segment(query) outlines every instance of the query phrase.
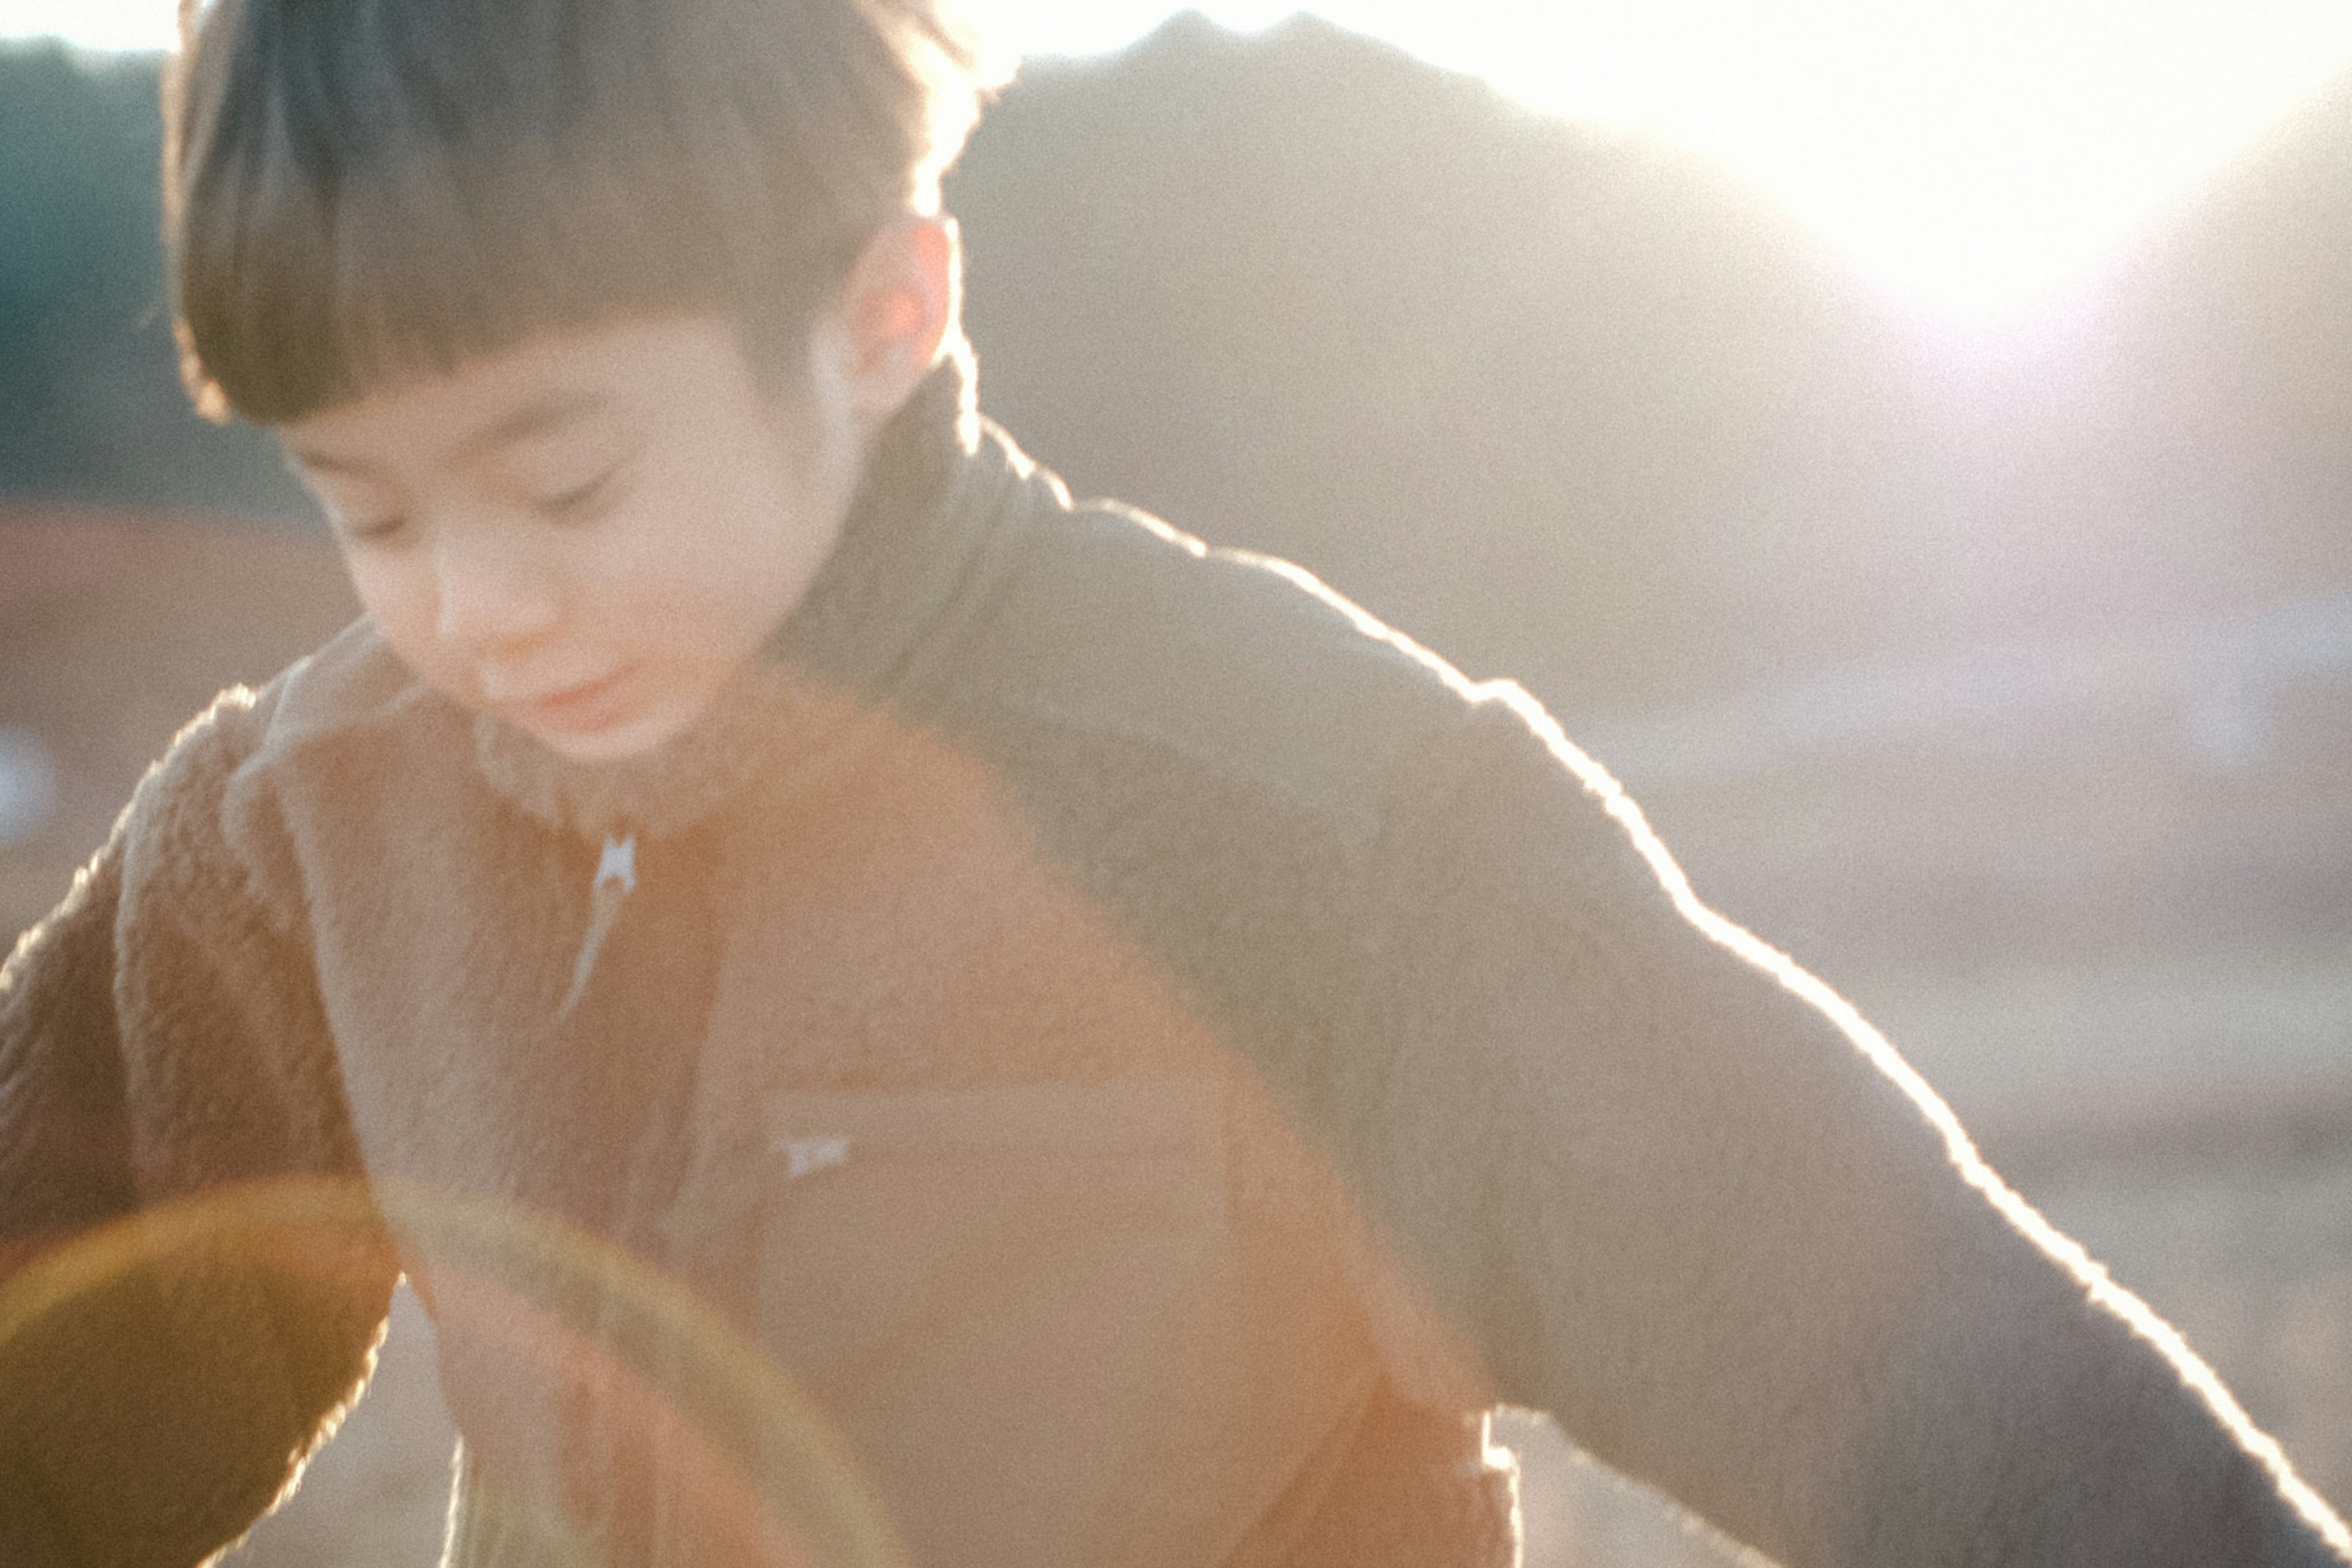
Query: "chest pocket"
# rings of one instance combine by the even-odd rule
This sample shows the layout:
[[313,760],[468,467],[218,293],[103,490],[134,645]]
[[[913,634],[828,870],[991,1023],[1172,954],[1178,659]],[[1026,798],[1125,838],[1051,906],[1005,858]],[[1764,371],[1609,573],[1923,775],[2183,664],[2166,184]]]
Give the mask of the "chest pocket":
[[1234,1270],[1218,1095],[1212,1082],[1155,1081],[893,1094],[778,1093],[766,1102],[756,1307],[762,1339],[804,1388],[830,1411],[883,1494],[919,1564],[1204,1563],[1221,1557],[1239,1479],[1230,1473],[1240,1403]]

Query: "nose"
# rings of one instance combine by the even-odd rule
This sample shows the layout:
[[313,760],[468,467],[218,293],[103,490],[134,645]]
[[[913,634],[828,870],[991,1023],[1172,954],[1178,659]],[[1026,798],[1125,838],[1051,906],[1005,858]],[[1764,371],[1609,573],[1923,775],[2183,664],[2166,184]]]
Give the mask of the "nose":
[[494,527],[446,528],[436,535],[434,565],[437,597],[436,632],[444,643],[472,654],[484,655],[514,649],[553,628],[562,617],[562,594],[555,574],[526,541],[512,537],[511,531]]

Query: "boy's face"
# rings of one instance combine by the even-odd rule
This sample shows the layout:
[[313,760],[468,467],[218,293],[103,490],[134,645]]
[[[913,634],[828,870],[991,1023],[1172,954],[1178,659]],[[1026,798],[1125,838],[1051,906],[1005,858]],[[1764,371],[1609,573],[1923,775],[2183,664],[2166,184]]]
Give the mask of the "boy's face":
[[716,314],[636,319],[542,336],[444,375],[404,381],[285,426],[278,433],[294,468],[326,507],[361,601],[391,647],[425,679],[466,708],[493,711],[572,759],[610,760],[656,747],[699,716],[804,594],[842,527],[858,477],[864,445],[839,382],[818,374],[802,397],[780,401],[757,380],[730,322]]

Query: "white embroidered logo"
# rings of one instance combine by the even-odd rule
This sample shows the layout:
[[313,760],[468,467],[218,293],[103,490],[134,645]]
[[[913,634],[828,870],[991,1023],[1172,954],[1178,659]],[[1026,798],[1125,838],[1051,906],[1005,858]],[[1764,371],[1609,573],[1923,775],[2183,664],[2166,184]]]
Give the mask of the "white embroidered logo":
[[779,1140],[776,1147],[787,1156],[787,1180],[796,1180],[824,1170],[846,1164],[852,1142],[846,1135],[825,1136]]

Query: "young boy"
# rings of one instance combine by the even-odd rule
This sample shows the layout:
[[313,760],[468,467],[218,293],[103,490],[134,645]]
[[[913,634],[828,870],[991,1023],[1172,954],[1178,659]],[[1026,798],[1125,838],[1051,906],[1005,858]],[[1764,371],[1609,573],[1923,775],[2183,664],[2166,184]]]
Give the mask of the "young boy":
[[[186,374],[203,405],[270,425],[331,519],[367,618],[257,693],[229,692],[173,742],[73,891],[0,976],[0,1237],[24,1281],[110,1218],[312,1177],[457,1195],[591,1238],[679,1282],[805,1391],[919,1563],[1507,1564],[1517,1556],[1513,1491],[1476,1419],[1497,1401],[1549,1410],[1579,1442],[1789,1564],[2342,1563],[2346,1532],[2178,1339],[2001,1187],[1928,1089],[1833,994],[1698,905],[1631,803],[1513,686],[1477,686],[1283,563],[1215,551],[1117,506],[1081,506],[973,412],[952,228],[936,194],[992,78],[930,0],[221,0],[184,29],[168,94],[167,223]],[[475,1310],[444,1240],[391,1204],[344,1256],[297,1265],[235,1254],[92,1286],[67,1322],[1,1306],[0,1546],[7,1564],[196,1563],[250,1524],[362,1384],[395,1276],[404,1268],[439,1319],[443,1380],[465,1439],[450,1534],[454,1563],[728,1561],[676,1421],[510,1348],[522,1308]],[[580,1366],[611,1352],[590,1317],[562,1342]]]

